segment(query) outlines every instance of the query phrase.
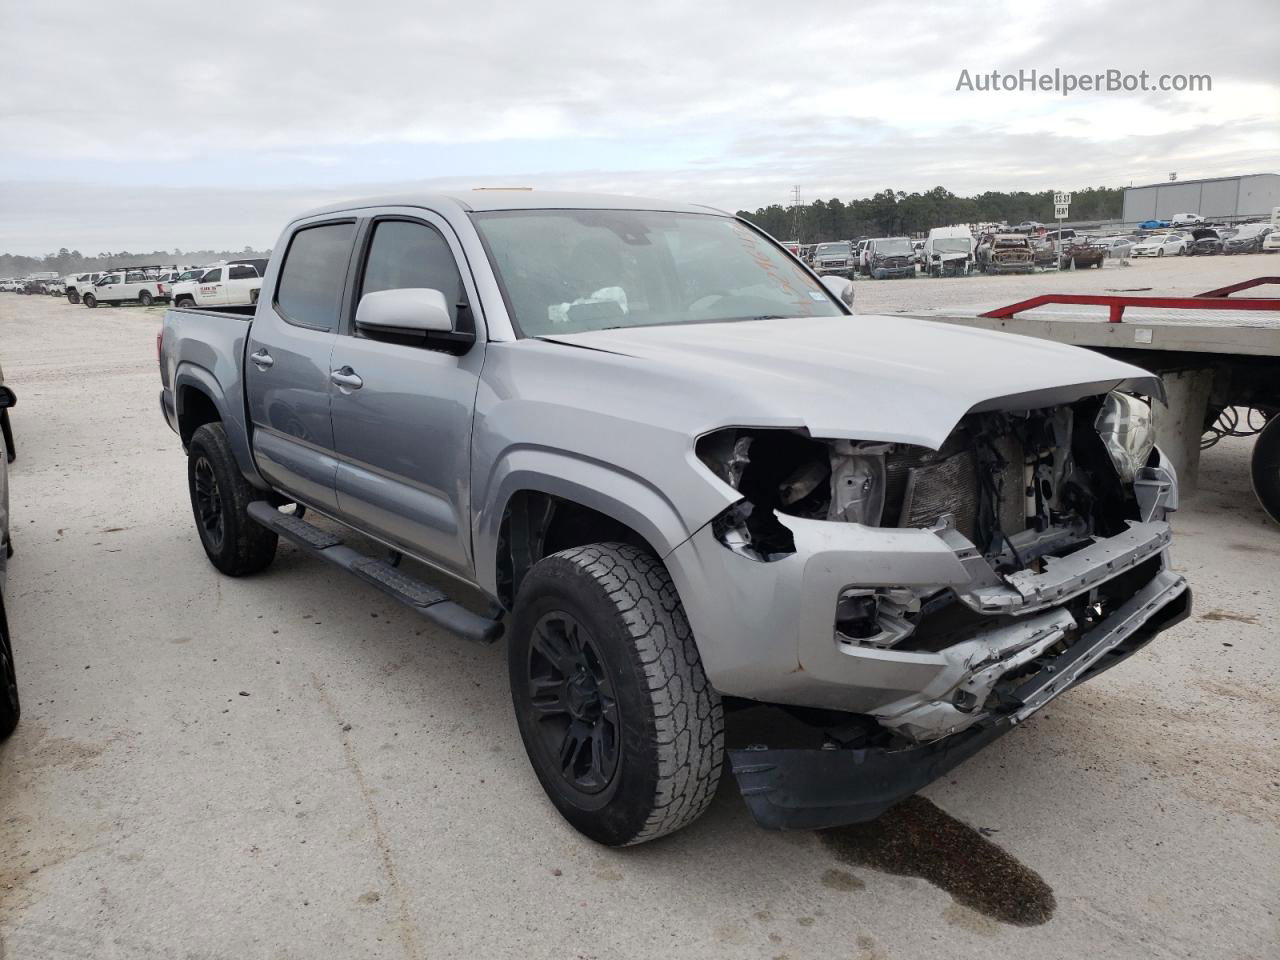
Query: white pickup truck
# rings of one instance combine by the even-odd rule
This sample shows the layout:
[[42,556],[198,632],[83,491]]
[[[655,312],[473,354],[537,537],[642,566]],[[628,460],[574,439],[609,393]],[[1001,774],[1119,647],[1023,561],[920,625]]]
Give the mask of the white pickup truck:
[[144,306],[150,306],[157,300],[165,299],[167,295],[164,286],[142,269],[129,269],[109,273],[98,280],[90,287],[85,287],[80,295],[85,307],[95,308],[101,303],[114,305],[126,302],[136,302]]
[[194,285],[193,294],[194,305],[202,307],[218,307],[256,304],[262,285],[261,273],[257,267],[250,263],[229,263],[206,271]]

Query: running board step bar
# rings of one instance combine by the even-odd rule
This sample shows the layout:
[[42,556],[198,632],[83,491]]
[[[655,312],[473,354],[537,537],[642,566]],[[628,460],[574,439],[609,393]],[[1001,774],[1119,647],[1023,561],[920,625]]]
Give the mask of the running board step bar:
[[344,544],[338,536],[315,526],[300,517],[282,513],[267,501],[258,500],[248,503],[247,512],[253,520],[299,547],[346,570],[378,588],[435,624],[463,638],[483,643],[493,643],[502,636],[503,621],[475,614],[452,600],[441,591],[408,575],[390,563],[358,552]]

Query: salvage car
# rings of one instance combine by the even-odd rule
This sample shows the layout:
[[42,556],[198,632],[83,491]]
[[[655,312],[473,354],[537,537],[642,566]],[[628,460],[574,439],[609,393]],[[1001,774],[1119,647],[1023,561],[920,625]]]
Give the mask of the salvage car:
[[929,276],[935,277],[968,275],[973,264],[974,240],[967,227],[952,226],[931,229],[920,252],[920,261]]
[[910,240],[907,236],[871,239],[866,254],[867,263],[866,272],[873,279],[913,277],[915,273],[914,251]]
[[[975,261],[982,273],[1032,273],[1035,268],[1035,250],[1031,241],[1026,234],[1016,233],[998,233],[985,235],[980,240],[975,250]],[[1044,248],[1049,250],[1049,263],[1053,262],[1052,246],[1045,243]]]
[[1222,253],[1225,239],[1232,235],[1232,231],[1226,228],[1218,228],[1200,227],[1191,231],[1191,242],[1184,247],[1186,255],[1195,255],[1204,256]]
[[1224,240],[1221,252],[1230,255],[1262,252],[1265,240],[1272,232],[1272,228],[1269,224],[1256,223],[1242,225],[1229,237]]
[[[1190,609],[1186,581],[1167,562],[1178,480],[1153,439],[1150,403],[1163,395],[1159,379],[1132,365],[1079,348],[909,318],[851,314],[850,280],[816,275],[750,223],[701,205],[594,195],[489,191],[458,196],[400,196],[322,207],[285,225],[254,311],[167,310],[158,339],[161,412],[185,448],[193,521],[208,561],[227,576],[254,575],[271,564],[280,538],[382,590],[431,622],[477,642],[505,634],[513,711],[532,767],[550,800],[574,828],[605,845],[639,844],[686,826],[708,809],[723,771],[725,710],[760,703],[791,713],[809,732],[804,744],[763,743],[726,754],[750,810],[764,827],[807,829],[870,819],[939,776],[1073,687],[1131,656]],[[470,607],[413,575],[412,559],[448,574],[488,600]],[[365,555],[345,533],[366,534],[390,553]]]
[[0,372],[0,458],[0,740],[8,737],[16,727],[20,718],[20,701],[18,693],[15,662],[5,605],[5,586],[8,562],[13,553],[10,531],[7,465],[14,459],[14,445],[8,410],[16,404],[16,394],[4,384],[3,371]]
[[1061,268],[1072,267],[1076,269],[1082,269],[1093,267],[1102,268],[1104,262],[1107,258],[1109,247],[1101,243],[1092,241],[1086,238],[1081,237],[1076,239],[1065,241],[1060,262]]

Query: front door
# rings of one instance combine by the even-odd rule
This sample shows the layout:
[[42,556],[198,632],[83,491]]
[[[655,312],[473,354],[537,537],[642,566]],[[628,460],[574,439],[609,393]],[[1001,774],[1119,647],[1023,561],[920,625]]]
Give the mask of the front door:
[[485,348],[482,337],[461,356],[425,345],[372,339],[354,330],[353,315],[362,295],[386,289],[429,288],[442,291],[453,309],[455,329],[468,329],[475,321],[469,305],[477,302],[470,280],[457,265],[465,262],[451,230],[443,221],[420,210],[410,216],[374,217],[365,233],[350,312],[335,345],[331,369],[346,382],[334,384],[332,403],[335,449],[338,455],[337,487],[340,515],[354,526],[468,578],[473,574],[470,529],[470,447],[474,402]]
[[253,426],[252,443],[258,470],[271,484],[309,505],[332,512],[336,507],[334,438],[330,414],[331,392],[331,358],[355,232],[353,220],[305,226],[293,234],[280,269],[274,302],[256,314],[245,348],[244,370],[249,410]]
[[207,272],[200,280],[198,284],[197,301],[201,306],[216,306],[225,304],[227,300],[224,268],[216,268]]

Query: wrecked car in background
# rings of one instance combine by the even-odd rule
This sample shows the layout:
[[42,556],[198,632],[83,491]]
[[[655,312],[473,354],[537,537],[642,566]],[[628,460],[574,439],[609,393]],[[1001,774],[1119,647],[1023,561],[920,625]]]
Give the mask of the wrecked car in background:
[[934,227],[930,232],[920,251],[920,263],[930,277],[967,276],[972,266],[975,244],[968,227]]
[[[749,223],[701,206],[624,197],[493,191],[455,196],[403,196],[337,205],[297,217],[280,235],[254,314],[170,309],[160,337],[161,409],[186,450],[193,519],[208,560],[231,577],[268,567],[279,537],[381,589],[435,624],[478,642],[508,634],[507,664],[516,720],[534,772],[552,803],[577,830],[606,845],[641,843],[683,827],[708,809],[723,771],[725,708],[765,704],[801,720],[805,741],[727,751],[747,805],[766,828],[812,828],[872,819],[1067,691],[1132,654],[1189,610],[1186,583],[1167,563],[1177,479],[1153,441],[1150,404],[1162,384],[1144,370],[1080,348],[907,318],[851,314],[848,279],[817,276]],[[490,601],[481,614],[416,578],[402,556],[448,571]],[[347,528],[386,545],[390,558],[363,554],[342,540]],[[338,531],[309,523],[310,511],[338,522]]]
[[1077,269],[1083,269],[1091,267],[1101,268],[1108,255],[1109,246],[1099,241],[1094,241],[1081,237],[1064,241],[1060,261],[1061,268],[1073,267]]
[[[984,235],[979,242],[975,251],[975,259],[979,269],[984,273],[1032,273],[1035,267],[1035,254],[1031,240],[1025,234],[1004,233]],[[1054,255],[1050,247],[1050,264]]]
[[1185,249],[1186,255],[1216,255],[1223,252],[1224,240],[1233,235],[1233,231],[1225,228],[1219,228],[1200,227],[1190,231],[1191,240],[1187,242]]
[[871,239],[866,255],[867,263],[866,272],[873,279],[913,277],[915,273],[915,252],[908,237],[891,237]]

